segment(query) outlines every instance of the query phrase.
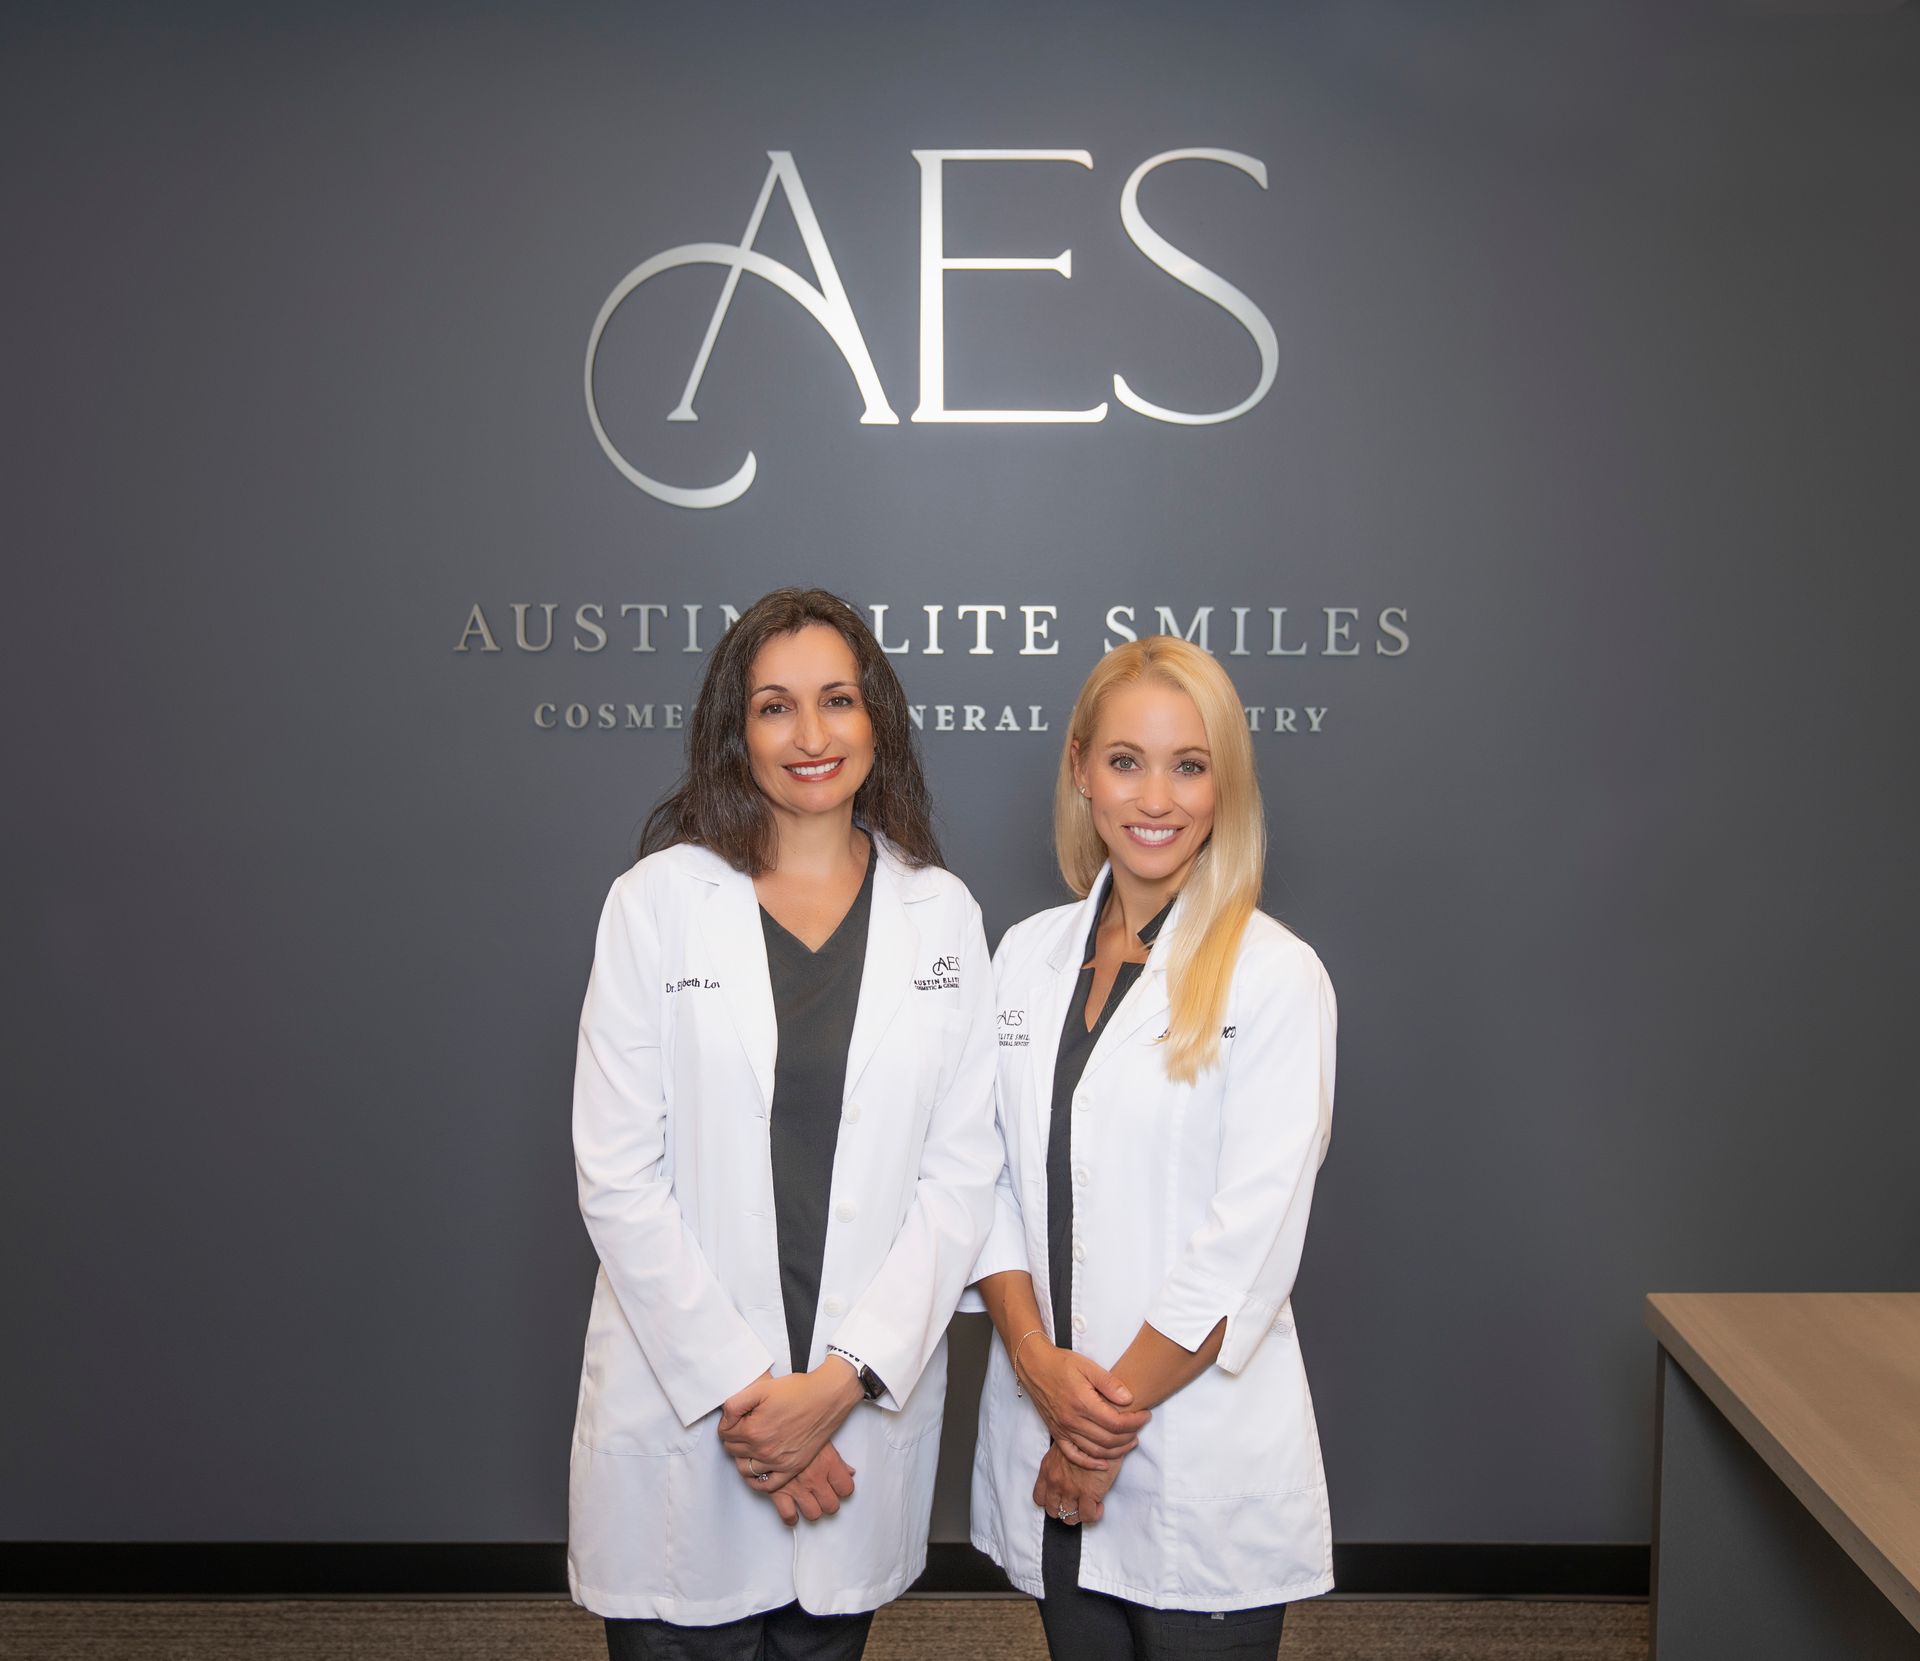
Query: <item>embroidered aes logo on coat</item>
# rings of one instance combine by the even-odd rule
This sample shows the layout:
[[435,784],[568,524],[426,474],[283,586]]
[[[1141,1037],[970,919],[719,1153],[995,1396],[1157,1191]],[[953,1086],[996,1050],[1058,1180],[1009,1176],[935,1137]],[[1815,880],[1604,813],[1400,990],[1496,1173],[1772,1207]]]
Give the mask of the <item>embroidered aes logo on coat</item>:
[[913,983],[916,989],[921,991],[940,990],[958,990],[960,986],[959,974],[960,958],[955,954],[936,957],[932,962],[929,975],[924,978],[916,977]]
[[1022,1009],[1001,1009],[997,1016],[998,1039],[1001,1046],[1019,1048],[1029,1046],[1029,1036],[1026,1030],[1026,1011]]

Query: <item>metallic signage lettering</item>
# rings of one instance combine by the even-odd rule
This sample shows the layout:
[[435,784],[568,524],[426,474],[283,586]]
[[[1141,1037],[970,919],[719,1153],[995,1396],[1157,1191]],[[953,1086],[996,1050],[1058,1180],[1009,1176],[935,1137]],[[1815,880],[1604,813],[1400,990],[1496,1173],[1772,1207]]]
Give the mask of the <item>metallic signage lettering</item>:
[[[753,484],[759,463],[752,450],[729,476],[712,484],[679,485],[644,472],[616,445],[603,424],[595,390],[596,363],[606,328],[618,308],[648,280],[664,272],[692,265],[715,265],[727,273],[679,401],[666,417],[669,422],[697,422],[695,400],[743,272],[761,278],[795,301],[829,337],[847,365],[862,400],[861,425],[897,425],[899,420],[887,396],[791,151],[768,151],[769,167],[739,243],[693,242],[665,249],[637,265],[610,291],[589,332],[583,387],[590,424],[603,452],[628,481],[654,499],[689,509],[712,509],[739,499]],[[1108,419],[1108,401],[1085,408],[952,408],[945,401],[945,285],[949,273],[987,271],[1047,272],[1071,280],[1072,249],[1046,257],[951,254],[945,246],[944,169],[950,163],[1065,163],[1092,170],[1094,157],[1086,150],[930,149],[911,152],[920,169],[919,398],[910,418],[915,423],[1097,423]],[[1211,411],[1178,410],[1152,401],[1117,372],[1112,375],[1112,399],[1136,415],[1171,425],[1204,426],[1232,420],[1255,408],[1270,392],[1278,365],[1277,335],[1265,314],[1241,289],[1174,245],[1148,223],[1138,203],[1140,185],[1156,169],[1177,162],[1209,162],[1231,167],[1268,189],[1266,164],[1238,151],[1195,146],[1158,153],[1133,168],[1120,193],[1119,218],[1128,238],[1153,265],[1225,311],[1246,331],[1258,355],[1259,369],[1252,390],[1237,402]],[[776,188],[784,193],[814,275],[814,282],[754,247]]]

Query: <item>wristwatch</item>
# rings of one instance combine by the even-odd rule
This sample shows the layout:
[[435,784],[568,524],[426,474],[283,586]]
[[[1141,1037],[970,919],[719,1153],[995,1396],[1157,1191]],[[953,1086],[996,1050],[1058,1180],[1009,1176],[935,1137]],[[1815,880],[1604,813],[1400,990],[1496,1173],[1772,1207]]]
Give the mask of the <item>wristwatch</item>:
[[842,1347],[830,1344],[827,1348],[827,1353],[838,1356],[852,1367],[860,1384],[865,1401],[875,1401],[885,1390],[885,1386],[877,1374],[857,1357]]

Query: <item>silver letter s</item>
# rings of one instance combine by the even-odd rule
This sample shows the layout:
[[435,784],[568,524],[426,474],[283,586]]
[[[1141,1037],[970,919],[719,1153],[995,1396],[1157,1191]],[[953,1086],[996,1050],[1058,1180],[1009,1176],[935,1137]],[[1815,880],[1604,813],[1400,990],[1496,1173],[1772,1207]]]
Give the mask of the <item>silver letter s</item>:
[[1247,295],[1208,268],[1178,249],[1146,223],[1137,201],[1139,187],[1148,174],[1167,162],[1192,159],[1224,163],[1249,175],[1264,191],[1268,184],[1265,163],[1244,154],[1215,148],[1190,148],[1165,152],[1148,158],[1132,172],[1121,193],[1121,219],[1128,236],[1150,260],[1175,279],[1226,310],[1252,336],[1261,356],[1261,374],[1255,390],[1240,403],[1222,410],[1202,413],[1182,412],[1154,404],[1133,391],[1121,375],[1113,376],[1114,395],[1121,404],[1150,418],[1174,424],[1201,425],[1222,423],[1246,413],[1267,395],[1277,370],[1277,339],[1268,318]]

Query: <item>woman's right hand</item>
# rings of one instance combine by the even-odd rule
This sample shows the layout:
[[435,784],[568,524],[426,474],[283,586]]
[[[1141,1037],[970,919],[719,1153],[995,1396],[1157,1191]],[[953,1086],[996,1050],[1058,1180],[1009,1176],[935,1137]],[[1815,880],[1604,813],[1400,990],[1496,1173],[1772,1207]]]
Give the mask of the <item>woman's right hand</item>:
[[1103,1471],[1091,1471],[1074,1464],[1062,1444],[1055,1442],[1041,1462],[1033,1494],[1034,1503],[1050,1516],[1069,1526],[1087,1526],[1099,1522],[1103,1516],[1105,1499],[1118,1475],[1118,1461]]
[[753,1462],[746,1459],[735,1460],[737,1467],[753,1489],[769,1498],[784,1522],[792,1526],[802,1517],[812,1522],[838,1512],[841,1502],[852,1497],[854,1490],[854,1470],[846,1464],[833,1445],[829,1442],[806,1468],[790,1476],[764,1481],[749,1468]]
[[1041,1336],[1028,1339],[1014,1371],[1066,1459],[1089,1470],[1106,1470],[1108,1461],[1126,1454],[1137,1445],[1138,1433],[1151,1417],[1147,1410],[1132,1410],[1133,1393],[1109,1372],[1078,1351],[1054,1347]]

